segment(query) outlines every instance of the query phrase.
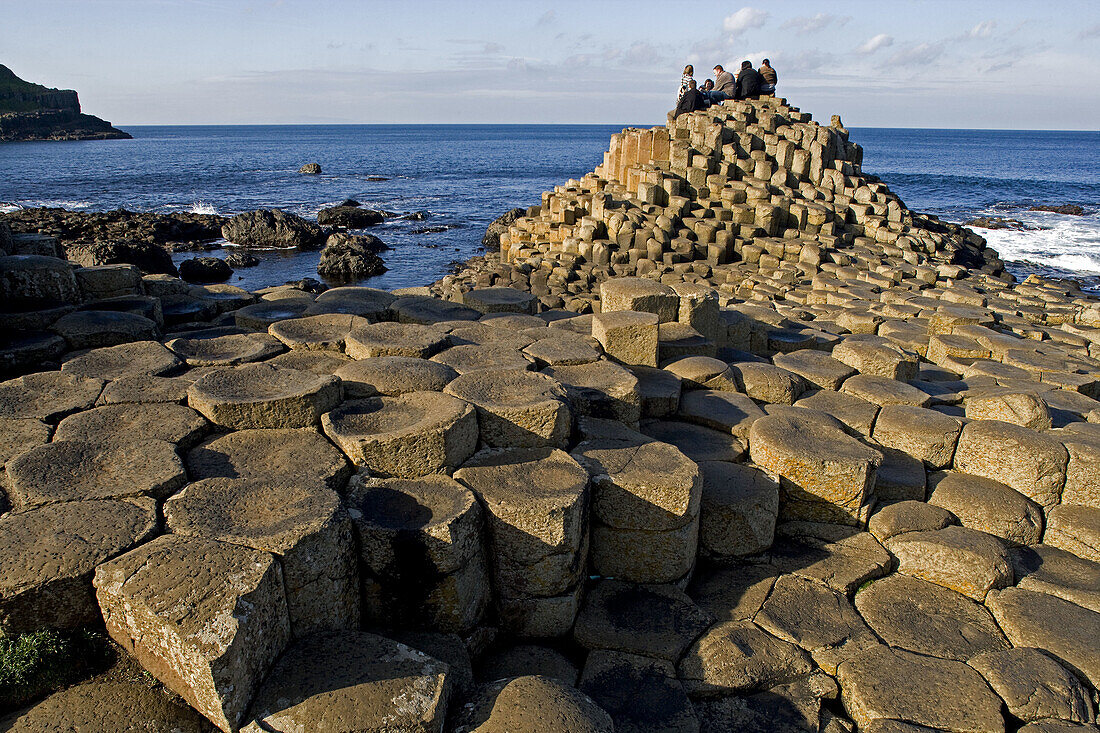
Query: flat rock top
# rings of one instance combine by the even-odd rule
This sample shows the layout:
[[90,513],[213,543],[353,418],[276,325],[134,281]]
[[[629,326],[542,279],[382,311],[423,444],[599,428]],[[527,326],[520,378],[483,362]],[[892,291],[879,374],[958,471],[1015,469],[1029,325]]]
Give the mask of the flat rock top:
[[17,457],[7,465],[11,500],[17,508],[27,508],[55,502],[131,497],[147,494],[161,498],[183,484],[185,476],[182,464],[172,445],[163,441],[145,440],[137,442],[106,446],[80,441],[53,442],[33,449]]
[[91,407],[102,392],[105,382],[101,379],[82,378],[57,371],[35,373],[0,383],[0,418],[29,418],[51,422],[67,414]]
[[394,395],[417,391],[440,391],[458,376],[457,372],[449,366],[420,358],[397,356],[381,356],[353,361],[337,369],[334,374],[343,381],[346,395],[350,397],[369,397],[381,394]]
[[98,564],[113,557],[152,536],[157,530],[156,504],[152,498],[140,498],[127,501],[111,500],[72,502],[48,505],[30,511],[0,516],[0,596],[8,597],[53,578],[74,578],[92,572]]
[[318,485],[289,481],[272,481],[218,478],[212,478],[191,483],[165,503],[164,514],[169,528],[176,533],[210,538],[281,554],[296,546],[301,539],[314,533],[333,521],[340,509],[340,497],[333,491]]
[[583,390],[592,390],[605,393],[613,397],[629,395],[637,392],[638,380],[629,370],[607,361],[598,361],[592,363],[577,365],[552,367],[545,369],[542,373],[552,377],[571,387]]
[[588,484],[588,472],[564,451],[545,447],[538,448],[488,449],[477,453],[455,473],[455,478],[475,489],[487,502],[513,504],[518,508],[535,504],[573,503],[585,490]]
[[343,454],[315,429],[258,429],[237,431],[211,439],[187,453],[186,464],[192,480],[217,477],[252,479],[314,481],[338,491],[343,489],[351,472],[350,466]]
[[613,295],[631,296],[654,295],[676,296],[676,291],[669,286],[651,279],[634,277],[617,277],[607,280],[601,284],[601,293],[607,293]]
[[237,608],[240,598],[260,586],[267,574],[275,571],[275,558],[267,553],[227,543],[178,535],[164,535],[98,567],[94,579],[96,588],[127,599],[132,604],[143,606],[212,658],[217,658],[231,644],[243,610]]
[[335,431],[342,434],[359,436],[394,435],[413,433],[450,423],[458,419],[472,408],[465,402],[445,394],[434,392],[414,392],[395,396],[383,396],[347,402],[322,417],[326,432]]
[[307,730],[319,733],[344,733],[348,731],[440,731],[454,684],[447,664],[426,654],[382,636],[349,631],[314,634],[298,641],[283,654],[259,690],[252,705],[253,722],[244,728],[245,733],[260,733],[273,730]]
[[611,733],[614,729],[610,716],[583,693],[554,679],[540,676],[526,676],[491,683],[482,688],[476,698],[462,710],[456,730],[465,733],[515,733],[519,731],[539,731],[547,733]]
[[182,363],[179,358],[163,345],[154,341],[140,341],[109,347],[96,349],[66,360],[61,366],[61,372],[79,377],[113,380],[123,376],[143,374],[150,375],[163,375],[179,367]]
[[775,451],[782,457],[798,457],[815,462],[824,460],[866,462],[878,464],[882,455],[838,429],[828,429],[824,426],[789,416],[769,415],[754,421],[751,428],[749,440],[754,459],[759,451],[763,453]]
[[[362,352],[362,356],[379,356],[399,352],[413,351],[427,353],[440,349],[445,345],[446,339],[442,331],[434,326],[406,323],[383,322],[354,328],[349,334],[347,338]],[[349,344],[349,353],[355,354]]]
[[346,337],[353,328],[368,325],[368,320],[358,316],[342,314],[321,314],[279,321],[269,326],[269,333],[289,347],[320,348],[342,349]]
[[60,422],[54,436],[57,441],[76,440],[97,443],[123,444],[138,439],[162,440],[174,444],[192,445],[208,427],[206,419],[193,409],[177,404],[144,404],[107,405],[69,416]]
[[449,394],[477,405],[489,408],[518,408],[529,407],[552,401],[565,401],[566,391],[558,381],[547,375],[523,370],[491,370],[487,372],[476,372],[463,374],[448,384],[445,391]]
[[477,502],[472,492],[454,479],[441,475],[429,475],[414,479],[385,478],[354,482],[348,494],[348,506],[357,522],[389,530],[429,530],[433,527],[446,525],[474,509]]
[[241,366],[213,371],[195,382],[189,390],[189,399],[214,400],[223,403],[243,404],[311,394],[338,384],[338,380],[334,377],[264,364],[248,364]]
[[44,444],[50,440],[51,432],[50,426],[38,420],[27,418],[0,418],[0,467],[12,458],[37,446]]

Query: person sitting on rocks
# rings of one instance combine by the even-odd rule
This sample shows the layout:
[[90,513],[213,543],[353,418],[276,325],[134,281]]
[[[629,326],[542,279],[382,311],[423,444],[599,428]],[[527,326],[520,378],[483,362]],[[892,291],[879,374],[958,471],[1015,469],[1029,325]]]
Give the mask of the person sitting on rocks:
[[714,66],[715,78],[715,87],[714,91],[709,97],[714,101],[718,101],[735,98],[736,81],[732,73],[726,71],[722,65],[719,64]]
[[689,87],[689,83],[694,84],[693,73],[694,73],[693,66],[689,64],[685,66],[681,80],[681,85],[678,97],[678,105],[686,93]]
[[681,113],[687,113],[705,109],[707,105],[702,93],[697,89],[697,85],[694,79],[689,81],[689,85],[687,90],[680,99],[674,113],[674,117],[678,117]]
[[764,94],[773,95],[777,82],[777,73],[770,64],[770,60],[765,58],[759,70],[760,75],[765,79],[760,91]]
[[734,98],[739,100],[754,99],[760,95],[761,89],[764,79],[758,71],[752,68],[750,61],[746,60],[742,64],[741,69],[736,80],[736,93]]

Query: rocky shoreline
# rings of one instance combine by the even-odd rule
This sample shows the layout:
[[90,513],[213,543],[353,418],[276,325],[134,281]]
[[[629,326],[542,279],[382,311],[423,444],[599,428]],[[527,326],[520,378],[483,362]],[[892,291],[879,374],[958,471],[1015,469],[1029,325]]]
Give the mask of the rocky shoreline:
[[[597,171],[545,193],[539,206],[511,212],[486,234],[500,249],[429,286],[396,291],[292,284],[250,292],[224,285],[196,285],[124,264],[73,267],[50,236],[0,233],[3,251],[42,251],[0,257],[0,300],[8,310],[0,359],[0,456],[7,513],[0,515],[0,629],[7,637],[44,628],[100,628],[162,688],[111,675],[89,679],[0,719],[15,731],[37,731],[57,721],[108,729],[142,718],[151,730],[686,731],[1095,732],[1100,655],[1100,379],[1100,302],[1069,283],[1034,277],[1018,283],[973,231],[914,213],[863,167],[862,153],[838,120],[824,127],[781,99],[733,102],[616,136]],[[248,231],[277,231],[280,223],[257,215]]]

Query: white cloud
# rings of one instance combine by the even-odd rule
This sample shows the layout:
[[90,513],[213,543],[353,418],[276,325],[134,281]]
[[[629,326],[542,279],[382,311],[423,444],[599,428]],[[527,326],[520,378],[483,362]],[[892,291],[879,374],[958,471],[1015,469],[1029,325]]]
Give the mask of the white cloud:
[[964,34],[969,38],[988,38],[992,33],[997,24],[996,20],[991,20],[993,19],[979,23]]
[[770,15],[765,11],[746,6],[726,17],[723,22],[723,26],[726,31],[732,35],[736,36],[741,34],[750,29],[759,28],[763,26]]
[[800,16],[789,19],[782,24],[781,28],[790,29],[794,30],[798,35],[804,35],[821,30],[830,25],[835,24],[839,26],[845,24],[850,20],[850,16],[838,16],[827,13],[819,13],[813,16]]
[[921,66],[929,64],[937,60],[944,54],[945,48],[944,41],[933,43],[922,43],[909,46],[894,53],[886,63],[891,66]]
[[536,22],[536,26],[543,27],[552,24],[556,18],[556,11],[553,9],[549,9],[539,17],[539,18]]
[[870,54],[880,49],[893,45],[894,41],[893,37],[887,34],[878,34],[867,40],[856,49],[858,53],[866,54]]
[[1100,37],[1100,23],[1097,23],[1082,30],[1078,35],[1078,39],[1083,40]]

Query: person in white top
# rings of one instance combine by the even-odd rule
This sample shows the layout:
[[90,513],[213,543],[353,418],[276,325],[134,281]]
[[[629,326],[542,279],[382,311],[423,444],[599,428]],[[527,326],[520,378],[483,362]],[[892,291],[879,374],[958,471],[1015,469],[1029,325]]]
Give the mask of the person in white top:
[[690,82],[694,81],[693,76],[694,70],[691,64],[685,66],[681,81],[681,85],[678,96],[677,101],[678,104],[688,90]]

